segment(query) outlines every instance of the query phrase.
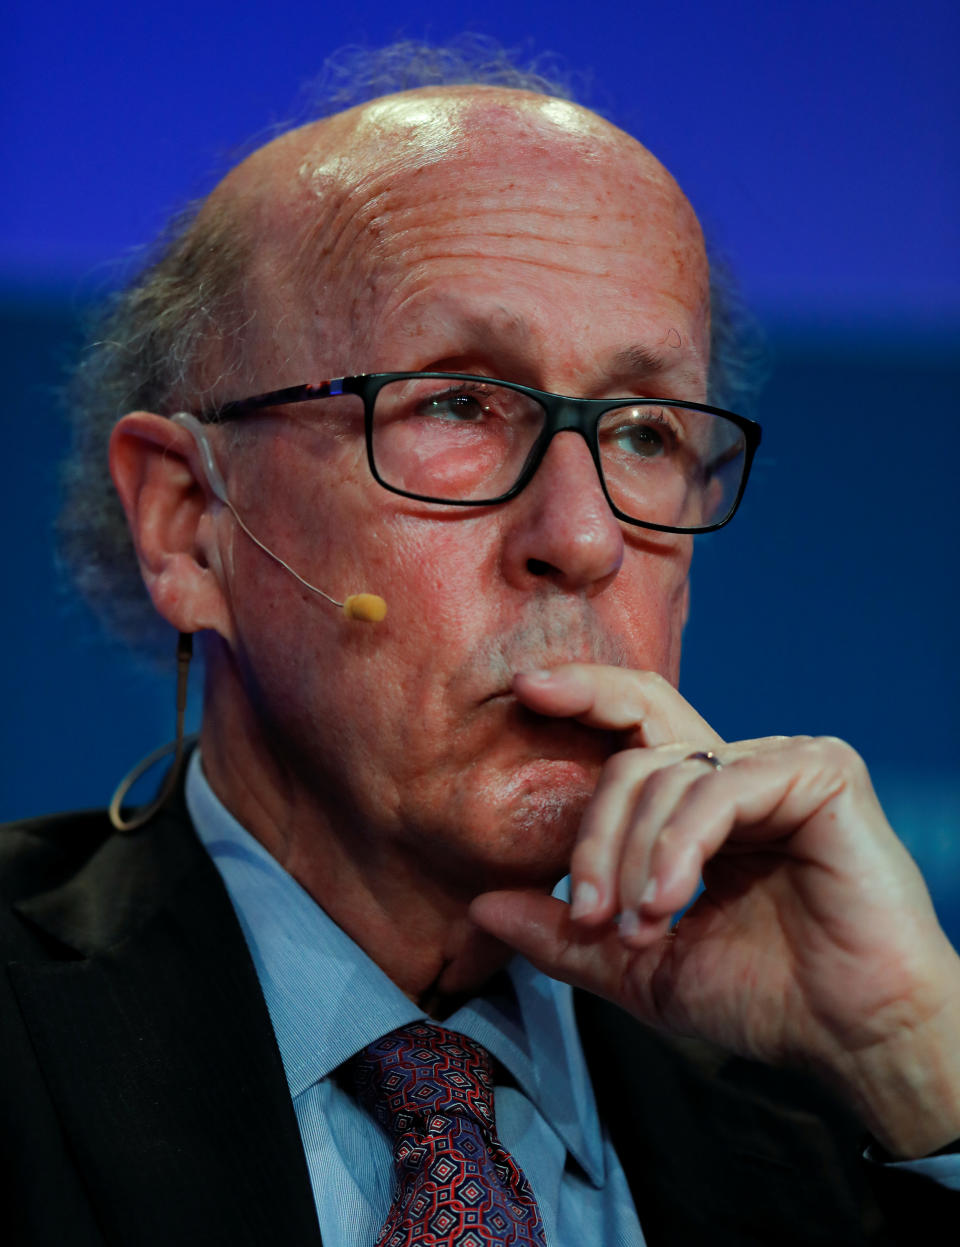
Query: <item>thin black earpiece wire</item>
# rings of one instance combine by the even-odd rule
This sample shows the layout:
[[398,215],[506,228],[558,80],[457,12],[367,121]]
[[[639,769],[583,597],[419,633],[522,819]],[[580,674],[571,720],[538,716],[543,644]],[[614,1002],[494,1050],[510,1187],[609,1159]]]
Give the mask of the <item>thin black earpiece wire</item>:
[[[165,804],[178,783],[185,755],[183,730],[186,705],[189,669],[192,653],[192,635],[181,632],[178,637],[177,650],[176,725],[174,740],[156,749],[135,765],[119,783],[109,804],[109,819],[116,830],[127,832],[141,827]],[[175,755],[163,784],[154,800],[128,817],[124,817],[121,810],[123,800],[140,777],[171,751]]]

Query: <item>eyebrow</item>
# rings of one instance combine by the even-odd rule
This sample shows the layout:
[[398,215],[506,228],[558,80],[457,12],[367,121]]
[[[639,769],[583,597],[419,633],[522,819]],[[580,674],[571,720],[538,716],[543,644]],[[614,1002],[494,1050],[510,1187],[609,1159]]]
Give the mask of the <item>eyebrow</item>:
[[[657,375],[666,371],[677,362],[654,349],[638,344],[633,344],[618,350],[610,357],[607,372],[627,377]],[[513,342],[526,344],[532,337],[531,327],[522,315],[501,306],[497,309],[499,314],[496,325],[497,336],[507,330]],[[470,317],[468,323],[473,327],[489,334],[494,329],[493,320],[482,317]]]
[[663,355],[649,348],[638,344],[617,350],[610,359],[610,370],[619,375],[655,375],[666,371],[675,361],[669,360]]
[[[647,345],[635,343],[613,351],[610,356],[596,360],[604,375],[612,382],[636,389],[643,382],[652,382],[672,371],[677,379],[695,386],[700,379],[695,367],[676,348],[666,353]],[[533,336],[532,327],[523,315],[500,303],[490,312],[454,308],[463,331],[476,337],[481,342],[494,342],[500,351],[511,355],[529,349]]]

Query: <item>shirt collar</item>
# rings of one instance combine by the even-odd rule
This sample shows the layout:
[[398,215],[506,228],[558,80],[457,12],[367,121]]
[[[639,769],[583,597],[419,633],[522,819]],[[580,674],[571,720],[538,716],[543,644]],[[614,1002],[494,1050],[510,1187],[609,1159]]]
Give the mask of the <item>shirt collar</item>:
[[[197,833],[222,876],[251,953],[273,1026],[291,1094],[294,1098],[386,1032],[426,1016],[221,804],[205,778],[198,748],[190,759],[185,796]],[[485,994],[473,998],[442,1023],[482,1044],[507,1070],[559,1136],[595,1186],[605,1182],[603,1145],[592,1088],[574,1018],[572,989],[541,974],[518,956]]]

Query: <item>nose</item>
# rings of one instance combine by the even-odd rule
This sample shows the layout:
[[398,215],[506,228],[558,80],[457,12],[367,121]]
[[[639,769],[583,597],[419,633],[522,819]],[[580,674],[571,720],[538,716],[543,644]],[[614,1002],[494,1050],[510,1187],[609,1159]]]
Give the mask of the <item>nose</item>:
[[547,578],[566,591],[581,591],[614,577],[622,563],[624,548],[623,532],[604,495],[596,467],[584,438],[574,431],[556,433],[531,482],[503,511],[508,526],[504,544],[504,572],[510,582],[522,588]]

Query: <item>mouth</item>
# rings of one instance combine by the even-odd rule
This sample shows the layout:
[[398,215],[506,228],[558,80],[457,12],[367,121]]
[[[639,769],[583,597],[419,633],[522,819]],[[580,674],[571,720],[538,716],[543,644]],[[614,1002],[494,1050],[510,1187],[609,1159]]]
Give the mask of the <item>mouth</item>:
[[601,765],[623,746],[618,734],[585,726],[571,718],[542,715],[520,702],[510,688],[496,691],[484,699],[483,705],[496,707],[502,716],[501,731],[523,741],[531,757],[561,760],[574,760],[591,765]]
[[497,701],[504,701],[509,699],[516,701],[516,697],[511,688],[505,688],[493,692],[482,698],[480,704],[485,704]]

